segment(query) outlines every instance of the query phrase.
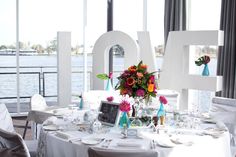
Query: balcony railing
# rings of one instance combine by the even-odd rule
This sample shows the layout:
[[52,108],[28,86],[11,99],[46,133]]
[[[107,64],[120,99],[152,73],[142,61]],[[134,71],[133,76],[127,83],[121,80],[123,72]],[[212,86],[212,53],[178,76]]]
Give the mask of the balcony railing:
[[[37,92],[45,97],[57,97],[57,82],[56,84],[57,78],[57,67],[55,66],[31,66],[33,67],[25,66],[21,66],[20,69],[20,84],[21,82],[20,87],[22,89],[20,92],[20,98],[30,98],[33,94],[37,93],[36,92],[32,93],[30,93],[26,91],[23,89],[27,89],[31,91],[37,91]],[[0,67],[0,80],[1,84],[0,91],[0,99],[16,99],[16,73],[16,67]],[[76,66],[72,68],[72,82],[79,82],[75,80],[77,79],[77,75],[84,75],[83,74],[83,72],[82,67]],[[88,71],[88,76],[89,86],[91,83],[91,71],[92,70]],[[77,90],[81,87],[80,91],[81,89],[82,91],[82,86],[78,85],[74,85],[77,86]],[[54,84],[49,86],[53,88],[47,88],[49,83],[50,83]],[[82,85],[82,81],[79,81],[81,85]],[[29,82],[33,80],[31,79],[35,80],[33,82]],[[47,90],[51,90],[48,93]],[[80,77],[82,80],[82,76]],[[37,82],[36,80],[37,77]]]

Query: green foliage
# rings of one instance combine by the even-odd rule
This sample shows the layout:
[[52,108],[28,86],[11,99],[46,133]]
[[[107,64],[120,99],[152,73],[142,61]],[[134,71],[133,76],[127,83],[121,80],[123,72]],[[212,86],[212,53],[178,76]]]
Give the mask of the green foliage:
[[102,80],[108,80],[109,78],[110,77],[106,74],[99,74],[95,76],[98,76],[96,77]]

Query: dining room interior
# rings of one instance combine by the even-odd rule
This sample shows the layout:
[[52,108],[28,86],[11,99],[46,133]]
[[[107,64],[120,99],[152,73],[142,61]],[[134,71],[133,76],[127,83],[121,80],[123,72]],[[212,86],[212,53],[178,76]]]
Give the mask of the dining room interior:
[[236,157],[236,63],[235,16],[236,4],[235,0],[85,0],[52,0],[48,1],[44,0],[1,0],[0,11],[1,26],[0,33],[0,157],[120,157],[124,156],[139,157],[199,157]]

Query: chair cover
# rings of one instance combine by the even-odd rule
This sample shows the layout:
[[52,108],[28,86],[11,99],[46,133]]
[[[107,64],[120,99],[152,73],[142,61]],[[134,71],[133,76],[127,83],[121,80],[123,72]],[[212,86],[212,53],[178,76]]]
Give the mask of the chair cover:
[[136,150],[132,151],[125,151],[121,150],[123,151],[111,150],[106,149],[92,148],[92,147],[88,149],[88,156],[91,157],[158,157],[158,153],[154,151],[149,151],[151,150],[145,151]]
[[10,132],[14,132],[14,129],[12,119],[9,113],[7,108],[6,108],[5,104],[0,104],[0,129],[2,129]]
[[0,156],[3,157],[30,157],[30,155],[28,149],[20,135],[16,133],[4,131],[5,130],[0,129]]
[[52,114],[46,113],[42,111],[45,111],[48,107],[45,100],[42,96],[38,94],[34,94],[31,98],[30,103],[30,110],[28,114],[27,120],[29,121],[33,121],[38,124],[42,124],[49,116],[52,116]]
[[231,135],[231,150],[234,157],[236,154],[236,148],[235,144],[236,140],[236,99],[227,98],[219,97],[215,97],[212,99],[212,103],[209,112],[212,118],[218,121],[222,121],[227,127]]
[[103,101],[107,101],[107,97],[113,96],[114,100],[112,101],[117,102],[118,96],[119,94],[115,91],[98,90],[89,90],[91,91],[84,92],[82,93],[83,101],[83,108],[86,109],[98,109],[100,105],[100,103],[103,99]]

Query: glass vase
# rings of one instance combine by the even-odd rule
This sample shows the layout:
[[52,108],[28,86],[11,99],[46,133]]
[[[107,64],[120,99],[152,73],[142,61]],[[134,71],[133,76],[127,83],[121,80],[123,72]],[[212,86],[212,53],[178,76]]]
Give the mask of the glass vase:
[[157,113],[157,116],[160,121],[160,125],[164,125],[165,115],[165,111],[163,103],[160,103],[160,107]]
[[106,89],[104,90],[109,91],[113,90],[113,88],[111,83],[111,79],[109,79],[107,80]]
[[134,103],[132,107],[133,107],[133,111],[132,116],[134,116],[134,120],[131,122],[131,126],[142,126],[142,122],[139,118],[139,114],[142,107],[141,104],[142,106],[141,101],[142,100],[138,98],[134,98]]
[[121,128],[129,128],[130,124],[130,122],[129,118],[127,114],[127,112],[123,112],[120,118],[120,120],[119,124]]
[[209,71],[208,64],[206,64],[205,63],[204,68],[202,72],[202,76],[209,76]]

